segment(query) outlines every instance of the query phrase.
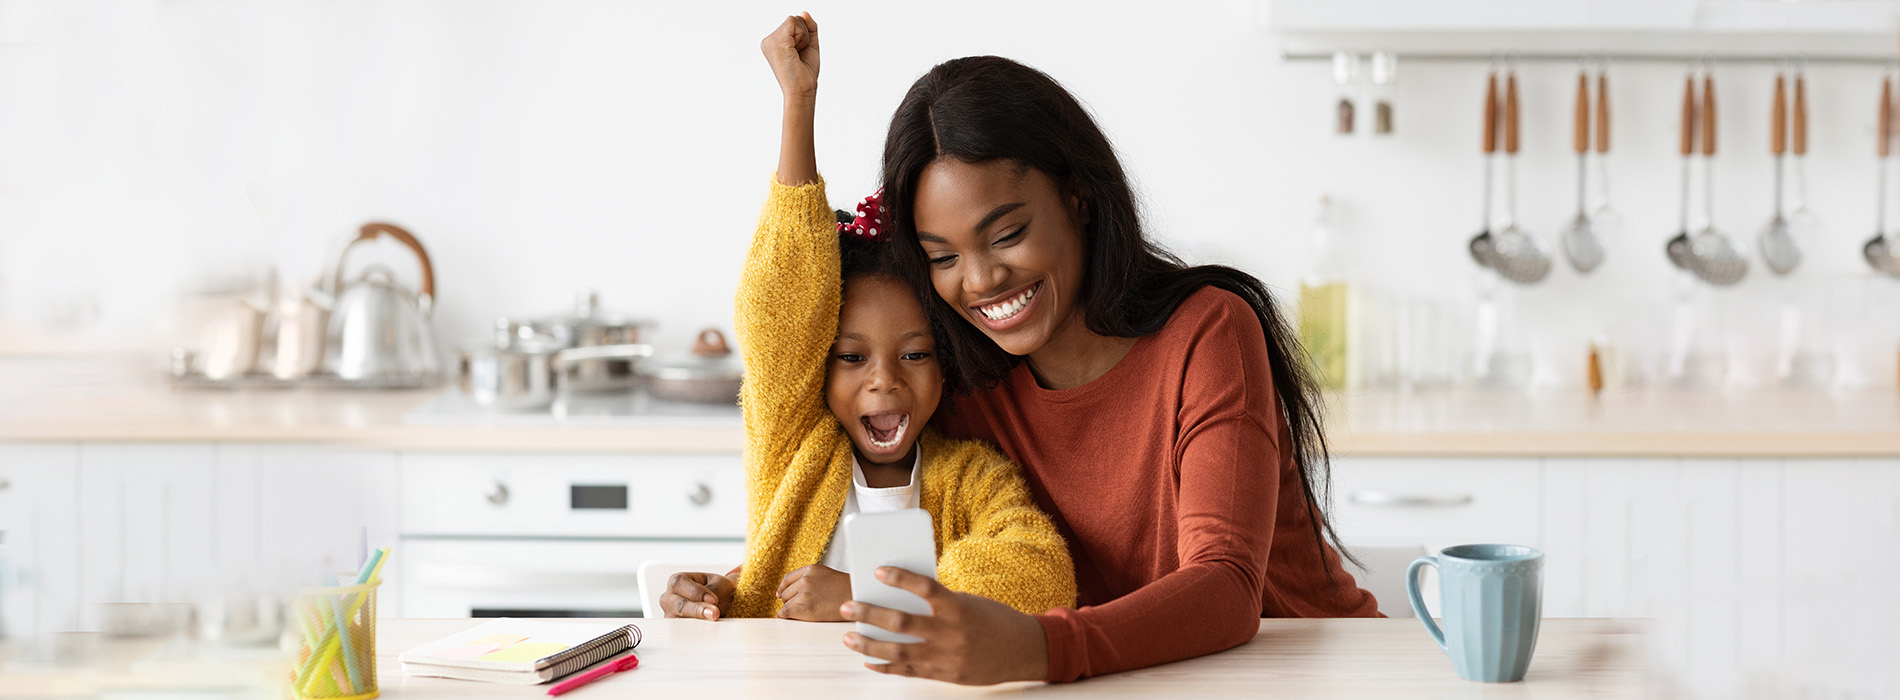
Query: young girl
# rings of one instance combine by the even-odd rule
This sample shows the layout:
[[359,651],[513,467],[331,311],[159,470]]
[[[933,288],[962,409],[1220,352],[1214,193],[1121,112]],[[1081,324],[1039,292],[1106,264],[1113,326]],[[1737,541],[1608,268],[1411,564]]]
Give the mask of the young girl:
[[675,575],[660,603],[670,617],[769,617],[841,621],[840,606],[851,598],[840,521],[845,514],[922,507],[933,516],[940,583],[1032,614],[1074,604],[1076,591],[1067,545],[1046,515],[1036,509],[1014,464],[982,443],[946,440],[925,429],[943,394],[944,379],[934,330],[922,304],[928,290],[902,281],[876,196],[865,201],[853,226],[835,224],[815,162],[813,119],[818,47],[815,24],[808,15],[790,18],[761,43],[785,96],[780,165],[742,275],[735,324],[745,349],[746,380],[741,401],[746,426],[749,503],[748,552],[736,578],[699,572]]

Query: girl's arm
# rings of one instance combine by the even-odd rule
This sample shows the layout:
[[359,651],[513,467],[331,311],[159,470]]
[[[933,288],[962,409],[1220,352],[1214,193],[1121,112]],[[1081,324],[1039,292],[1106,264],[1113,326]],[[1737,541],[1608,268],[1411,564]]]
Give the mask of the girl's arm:
[[[818,55],[816,27],[808,16],[789,17],[761,42],[761,49],[780,84],[784,99],[779,175],[770,190],[744,264],[735,305],[734,327],[741,344],[745,376],[740,398],[746,434],[745,461],[748,474],[748,531],[757,532],[797,447],[825,421],[832,420],[823,398],[826,357],[834,338],[840,300],[839,265],[835,221],[816,171],[813,131]],[[669,616],[716,619],[725,615],[735,592],[732,574],[697,573],[674,576],[661,601]]]
[[1031,615],[1062,607],[1074,607],[1077,595],[1074,570],[1066,542],[1049,517],[1036,507],[1016,465],[998,451],[977,442],[946,443],[946,448],[967,456],[962,476],[937,511],[957,520],[958,539],[945,542],[937,566],[938,579],[948,588],[989,598]]

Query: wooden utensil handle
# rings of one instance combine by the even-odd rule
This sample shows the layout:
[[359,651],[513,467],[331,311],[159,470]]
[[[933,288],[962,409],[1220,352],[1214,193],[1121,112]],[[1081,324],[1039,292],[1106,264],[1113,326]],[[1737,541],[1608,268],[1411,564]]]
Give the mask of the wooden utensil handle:
[[1497,74],[1493,72],[1489,77],[1485,105],[1483,141],[1483,152],[1488,155],[1497,151],[1499,111],[1499,103]]
[[1507,154],[1517,154],[1519,147],[1519,106],[1516,77],[1514,72],[1507,75],[1504,117],[1505,147]]
[[1604,154],[1610,150],[1610,111],[1607,84],[1607,73],[1599,73],[1597,83],[1595,148],[1597,153]]
[[1890,153],[1890,142],[1893,128],[1892,99],[1892,78],[1883,78],[1879,109],[1877,148],[1877,155],[1882,158],[1888,157]]
[[1696,113],[1696,107],[1694,91],[1694,76],[1685,79],[1685,89],[1683,94],[1682,117],[1680,132],[1680,154],[1686,157],[1694,152],[1694,137]]
[[1786,152],[1787,122],[1787,109],[1785,89],[1785,79],[1782,75],[1776,78],[1773,105],[1771,143],[1771,150],[1774,155],[1780,156]]
[[1574,150],[1581,155],[1589,150],[1590,124],[1589,91],[1587,75],[1580,73],[1578,80],[1575,110],[1574,141]]
[[1701,120],[1702,155],[1711,156],[1716,153],[1716,121],[1715,98],[1712,75],[1704,74]]
[[1794,155],[1799,156],[1807,156],[1807,77],[1797,73],[1794,77]]

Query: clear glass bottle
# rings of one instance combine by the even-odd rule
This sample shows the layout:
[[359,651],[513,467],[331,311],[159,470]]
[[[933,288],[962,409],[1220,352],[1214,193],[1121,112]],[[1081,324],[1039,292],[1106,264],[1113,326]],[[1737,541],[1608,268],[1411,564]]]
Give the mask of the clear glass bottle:
[[1299,313],[1299,330],[1301,342],[1321,385],[1328,389],[1343,389],[1348,382],[1349,282],[1342,246],[1331,226],[1329,198],[1322,195],[1313,228],[1314,251],[1300,278]]

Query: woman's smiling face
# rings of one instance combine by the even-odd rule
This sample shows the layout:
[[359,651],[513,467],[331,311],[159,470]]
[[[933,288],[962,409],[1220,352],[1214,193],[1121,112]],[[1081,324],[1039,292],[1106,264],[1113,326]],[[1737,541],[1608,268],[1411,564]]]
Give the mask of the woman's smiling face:
[[1081,230],[1087,218],[1082,194],[1064,191],[1044,172],[1006,159],[974,164],[942,157],[923,170],[912,209],[916,235],[929,261],[931,283],[939,296],[1010,355],[1028,355],[1043,347],[1069,324],[1079,321],[1084,252]]

